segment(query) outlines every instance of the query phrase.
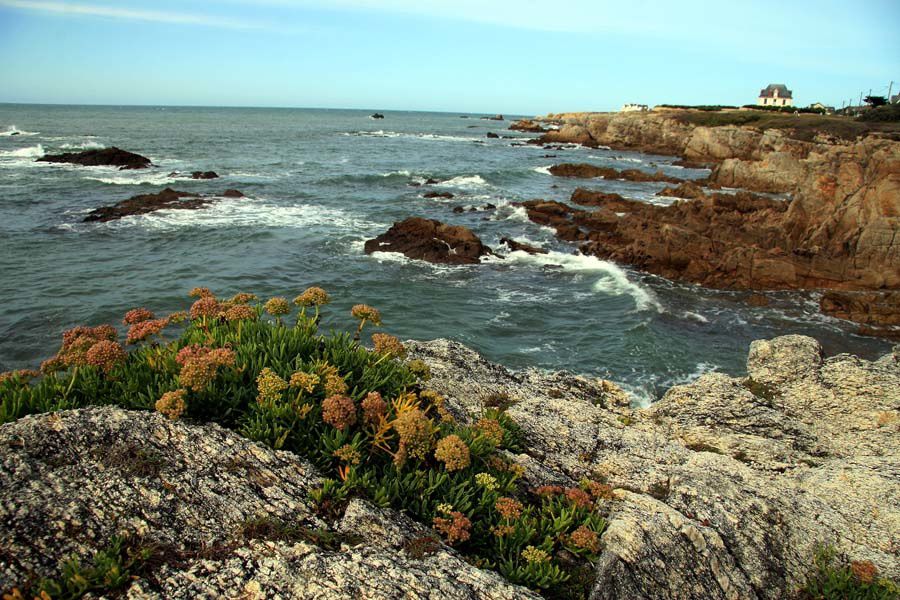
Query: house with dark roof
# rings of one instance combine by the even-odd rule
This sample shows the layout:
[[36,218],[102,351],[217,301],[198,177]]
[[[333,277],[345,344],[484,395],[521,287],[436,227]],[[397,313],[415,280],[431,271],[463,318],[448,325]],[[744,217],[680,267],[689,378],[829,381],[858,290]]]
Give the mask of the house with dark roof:
[[792,91],[787,88],[785,84],[769,84],[767,87],[761,90],[757,102],[757,106],[775,106],[779,107],[786,106],[792,106],[793,101],[792,96]]

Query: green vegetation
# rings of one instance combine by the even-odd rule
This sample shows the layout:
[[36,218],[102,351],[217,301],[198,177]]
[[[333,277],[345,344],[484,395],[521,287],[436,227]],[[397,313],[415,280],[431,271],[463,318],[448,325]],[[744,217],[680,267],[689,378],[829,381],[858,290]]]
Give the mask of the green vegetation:
[[900,596],[900,587],[888,580],[880,577],[874,565],[867,561],[847,561],[840,560],[835,549],[829,546],[822,546],[817,549],[814,559],[815,568],[808,578],[806,583],[800,592],[800,599],[805,600],[897,600]]
[[895,123],[900,122],[900,104],[883,105],[867,110],[860,115],[857,120],[861,122],[874,123],[884,122],[885,123]]
[[[534,588],[551,597],[578,597],[587,594],[577,575],[597,557],[606,523],[599,511],[609,497],[608,487],[589,480],[574,488],[549,486],[529,491],[521,482],[522,469],[504,457],[502,450],[518,450],[523,446],[522,432],[505,411],[509,398],[492,398],[478,421],[470,425],[457,424],[440,395],[422,387],[423,364],[402,362],[406,351],[397,338],[379,332],[371,336],[375,350],[366,350],[356,339],[366,325],[381,325],[380,312],[366,305],[355,305],[350,313],[359,321],[353,333],[318,333],[319,308],[330,300],[322,289],[311,288],[293,300],[300,307],[294,319],[287,299],[274,297],[263,304],[247,293],[220,300],[205,288],[197,288],[190,311],[156,319],[148,309],[134,309],[126,314],[128,352],[119,342],[114,326],[78,327],[64,333],[60,352],[42,365],[42,372],[22,371],[0,375],[0,424],[34,413],[96,405],[114,405],[129,409],[156,410],[171,419],[218,423],[273,448],[288,450],[311,461],[329,478],[309,495],[320,516],[337,520],[351,496],[363,496],[380,506],[397,508],[432,526],[437,534],[479,566],[499,571],[513,582]],[[243,535],[328,541],[324,532],[312,532],[282,522],[248,522]],[[116,462],[142,476],[153,476],[160,468],[159,459],[125,446]],[[432,541],[412,545],[409,552],[426,554]],[[120,586],[119,577],[100,578]],[[129,565],[122,562],[117,572],[127,572]]]

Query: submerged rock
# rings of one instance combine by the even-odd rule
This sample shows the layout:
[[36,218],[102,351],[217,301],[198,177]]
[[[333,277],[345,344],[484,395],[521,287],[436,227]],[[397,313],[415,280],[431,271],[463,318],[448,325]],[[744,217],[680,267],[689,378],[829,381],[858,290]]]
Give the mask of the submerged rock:
[[438,192],[433,191],[424,193],[422,198],[430,199],[437,198],[452,199],[454,196],[454,194],[447,192]]
[[371,115],[370,118],[375,119],[383,119],[385,118],[383,114],[379,113],[375,113]]
[[[167,188],[158,193],[137,195],[111,206],[101,207],[93,210],[84,218],[82,222],[104,222],[119,219],[127,216],[143,214],[165,209],[173,209],[192,210],[204,208],[216,201],[216,196],[203,196],[193,193],[178,191]],[[239,190],[228,189],[223,193],[222,197],[235,198],[245,197]]]
[[492,253],[471,230],[466,227],[447,225],[439,221],[415,217],[411,217],[395,224],[385,233],[366,242],[364,247],[367,254],[374,252],[399,252],[410,258],[424,260],[429,262],[449,264],[474,264],[479,262],[479,258]]
[[666,175],[659,171],[655,173],[649,173],[635,169],[628,169],[620,171],[609,167],[601,167],[585,163],[574,164],[565,163],[551,166],[549,170],[552,175],[565,177],[586,178],[595,178],[600,177],[611,180],[618,179],[639,182],[659,182],[682,183],[684,180]]
[[500,243],[506,245],[510,251],[523,251],[529,254],[535,255],[536,254],[547,254],[548,250],[525,243],[519,242],[510,238],[504,237],[500,239]]
[[217,173],[213,171],[194,171],[191,175],[193,179],[214,179],[219,177]]
[[495,139],[499,139],[500,137],[499,135],[493,132],[488,132],[486,135],[487,138]]
[[41,162],[64,163],[78,164],[85,166],[115,166],[123,170],[148,168],[151,164],[150,159],[140,155],[114,147],[89,150],[75,153],[65,153],[54,155],[46,155],[35,160]]

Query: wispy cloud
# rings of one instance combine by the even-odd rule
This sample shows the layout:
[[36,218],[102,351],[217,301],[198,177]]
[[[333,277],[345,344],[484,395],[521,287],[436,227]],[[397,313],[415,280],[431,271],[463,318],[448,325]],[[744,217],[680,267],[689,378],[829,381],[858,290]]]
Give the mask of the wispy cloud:
[[24,10],[72,16],[90,16],[135,21],[162,23],[180,25],[195,25],[211,27],[248,30],[257,29],[269,29],[268,25],[234,19],[225,18],[209,15],[145,10],[65,2],[60,2],[33,0],[0,0],[0,6]]

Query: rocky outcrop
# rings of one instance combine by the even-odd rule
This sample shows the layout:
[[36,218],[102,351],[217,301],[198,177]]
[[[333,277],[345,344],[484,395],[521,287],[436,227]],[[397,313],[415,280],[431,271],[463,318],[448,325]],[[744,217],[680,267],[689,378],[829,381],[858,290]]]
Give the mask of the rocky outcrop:
[[[204,208],[215,202],[217,196],[202,196],[193,193],[178,191],[167,188],[158,193],[137,195],[111,206],[101,207],[93,210],[84,218],[82,222],[103,222],[120,219],[124,217],[149,213],[160,210],[174,209],[185,210],[194,210]],[[240,198],[245,196],[239,191],[230,189],[223,192],[222,197],[233,198]]]
[[491,249],[484,245],[478,237],[466,227],[447,225],[439,221],[415,217],[411,217],[393,225],[387,232],[366,242],[364,248],[367,255],[376,252],[399,252],[410,258],[445,264],[475,264],[479,262],[480,257],[491,254]]
[[486,116],[480,118],[483,120],[488,120],[501,121],[505,120],[504,116],[501,114],[496,114],[498,115],[490,116]]
[[430,199],[438,198],[447,199],[452,199],[455,195],[449,192],[442,192],[430,191],[423,194],[423,198]]
[[219,177],[217,173],[213,171],[194,171],[191,175],[192,179],[204,180],[209,179],[214,179]]
[[510,238],[504,237],[500,239],[500,243],[506,245],[511,252],[522,251],[532,255],[541,254],[548,254],[547,250],[533,245],[517,241]]
[[[825,293],[820,301],[821,310],[826,314],[839,318],[878,327],[900,326],[900,291],[872,292],[849,292],[832,290]],[[900,328],[894,331],[877,329],[864,332],[894,337],[900,337]]]
[[375,119],[383,119],[385,118],[383,114],[379,113],[373,113],[370,117],[370,118]]
[[530,119],[521,119],[523,120],[516,121],[511,124],[509,128],[510,130],[537,133],[542,133],[549,130],[540,124]]
[[114,147],[90,150],[76,153],[65,153],[53,155],[46,155],[36,160],[40,162],[65,163],[76,164],[86,166],[115,166],[122,170],[148,168],[151,164],[150,159],[137,154]]
[[499,135],[493,132],[488,132],[486,135],[487,138],[492,139],[499,139],[500,137]]
[[816,543],[830,543],[854,560],[871,560],[885,576],[900,577],[896,545],[900,530],[900,459],[894,449],[900,442],[900,351],[873,363],[845,355],[824,359],[819,344],[808,337],[789,336],[751,344],[747,379],[709,373],[691,384],[675,387],[648,409],[632,409],[622,392],[607,382],[590,381],[567,373],[512,372],[490,363],[465,346],[444,340],[410,344],[413,355],[428,362],[432,375],[429,385],[448,397],[448,406],[459,419],[476,420],[486,404],[499,397],[512,404],[509,413],[525,431],[527,453],[515,456],[530,485],[568,484],[590,476],[613,487],[608,528],[602,537],[603,553],[597,565],[591,599],[776,599],[793,597],[811,568]]
[[640,182],[659,182],[680,183],[685,180],[679,178],[668,176],[661,172],[651,173],[635,169],[628,169],[620,171],[613,168],[596,166],[591,164],[583,163],[574,164],[568,163],[551,166],[549,170],[552,175],[564,177],[587,178],[602,178],[612,180],[616,179]]
[[290,453],[270,450],[214,425],[199,426],[170,421],[158,414],[109,408],[93,408],[26,417],[0,428],[0,592],[26,585],[34,576],[59,577],[61,562],[73,556],[90,559],[97,551],[106,548],[114,536],[127,536],[152,552],[146,572],[127,587],[123,596],[137,600],[212,598],[432,598],[519,600],[539,597],[504,580],[499,574],[473,567],[451,549],[431,539],[429,529],[390,509],[380,509],[362,500],[352,500],[336,521],[324,520],[315,513],[307,495],[322,482],[314,467]]

